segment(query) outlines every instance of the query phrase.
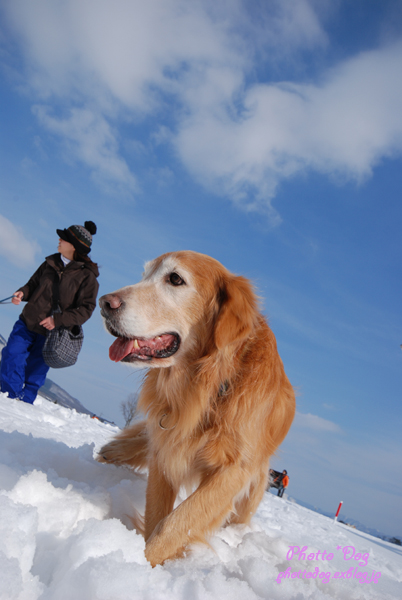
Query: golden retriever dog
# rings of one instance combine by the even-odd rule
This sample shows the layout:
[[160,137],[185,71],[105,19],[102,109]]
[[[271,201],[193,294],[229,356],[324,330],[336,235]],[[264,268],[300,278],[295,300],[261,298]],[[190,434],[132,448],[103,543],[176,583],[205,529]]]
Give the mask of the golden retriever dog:
[[[146,264],[142,280],[100,298],[101,313],[108,331],[116,338],[109,351],[110,360],[149,367],[137,404],[147,419],[129,426],[100,450],[98,461],[148,469],[145,516],[142,530],[146,543],[145,554],[152,566],[183,555],[190,543],[206,541],[209,534],[224,524],[248,523],[257,509],[267,485],[270,458],[286,436],[294,417],[295,397],[277,350],[275,337],[258,309],[256,296],[249,281],[231,273],[213,258],[190,250],[165,254]],[[181,486],[193,492],[174,509],[176,498]]]

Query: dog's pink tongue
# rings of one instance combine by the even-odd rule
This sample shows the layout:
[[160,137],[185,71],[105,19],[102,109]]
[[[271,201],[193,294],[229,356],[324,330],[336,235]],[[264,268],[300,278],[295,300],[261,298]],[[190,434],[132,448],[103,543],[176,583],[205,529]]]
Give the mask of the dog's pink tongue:
[[121,361],[124,357],[131,353],[133,346],[134,341],[124,338],[117,338],[111,346],[109,350],[109,356],[112,361],[117,362]]

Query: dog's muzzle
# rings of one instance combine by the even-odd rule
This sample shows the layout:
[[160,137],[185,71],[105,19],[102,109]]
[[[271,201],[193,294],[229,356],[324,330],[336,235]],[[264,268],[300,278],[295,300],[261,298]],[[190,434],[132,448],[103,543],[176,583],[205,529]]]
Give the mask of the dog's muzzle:
[[108,294],[100,298],[99,302],[101,309],[101,313],[108,331],[117,338],[111,346],[109,350],[109,358],[115,362],[132,362],[139,361],[144,362],[156,359],[168,358],[177,352],[180,346],[180,336],[175,332],[168,332],[162,333],[153,337],[144,337],[128,334],[121,326],[120,322],[122,314],[126,307],[124,302],[117,294]]

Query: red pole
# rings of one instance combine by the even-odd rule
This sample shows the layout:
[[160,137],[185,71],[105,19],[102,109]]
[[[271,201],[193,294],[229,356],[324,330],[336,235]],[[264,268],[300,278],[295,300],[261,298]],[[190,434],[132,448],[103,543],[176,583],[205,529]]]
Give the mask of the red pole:
[[342,504],[343,504],[343,501],[341,501],[339,505],[335,516],[334,521],[336,521],[340,512]]

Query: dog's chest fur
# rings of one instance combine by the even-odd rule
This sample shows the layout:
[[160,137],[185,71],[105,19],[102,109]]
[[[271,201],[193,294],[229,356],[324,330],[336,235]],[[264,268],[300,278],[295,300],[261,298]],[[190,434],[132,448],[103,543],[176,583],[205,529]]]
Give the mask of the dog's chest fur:
[[151,436],[152,444],[150,451],[157,460],[159,468],[174,489],[178,490],[181,486],[188,487],[198,484],[201,474],[205,467],[201,458],[202,449],[204,448],[208,440],[208,435],[203,434],[199,435],[190,435],[183,438],[174,430],[160,430],[158,431],[154,428]]

